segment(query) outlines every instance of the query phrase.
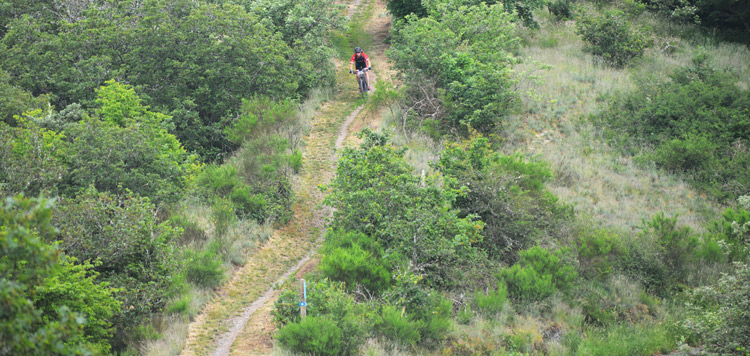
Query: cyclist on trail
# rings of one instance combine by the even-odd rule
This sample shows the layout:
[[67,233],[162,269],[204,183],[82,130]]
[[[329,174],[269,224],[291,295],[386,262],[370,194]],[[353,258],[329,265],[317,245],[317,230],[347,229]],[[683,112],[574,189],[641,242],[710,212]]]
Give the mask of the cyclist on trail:
[[[350,73],[357,73],[352,69],[356,66],[356,70],[362,70],[366,68],[371,71],[371,64],[368,56],[364,53],[360,47],[356,47],[350,63]],[[365,71],[365,75],[367,86],[367,90],[370,91],[370,84],[369,73]]]

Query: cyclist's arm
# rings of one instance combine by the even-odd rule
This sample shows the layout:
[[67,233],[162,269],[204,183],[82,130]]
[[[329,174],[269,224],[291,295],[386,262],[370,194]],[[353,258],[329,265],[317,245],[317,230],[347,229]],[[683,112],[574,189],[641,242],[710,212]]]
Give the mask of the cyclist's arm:
[[350,71],[351,73],[354,68],[355,60],[355,55],[352,55],[352,57],[350,63]]
[[372,66],[371,65],[369,57],[364,53],[363,52],[363,57],[364,55],[366,65],[368,68]]

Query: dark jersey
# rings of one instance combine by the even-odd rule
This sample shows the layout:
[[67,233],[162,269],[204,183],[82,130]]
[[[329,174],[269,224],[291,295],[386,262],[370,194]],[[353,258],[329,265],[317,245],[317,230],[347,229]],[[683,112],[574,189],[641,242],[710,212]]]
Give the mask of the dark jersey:
[[357,57],[356,53],[352,56],[351,61],[351,63],[355,63],[355,68],[358,70],[362,69],[367,67],[367,61],[369,61],[369,59],[367,55],[363,52],[361,52],[363,56]]

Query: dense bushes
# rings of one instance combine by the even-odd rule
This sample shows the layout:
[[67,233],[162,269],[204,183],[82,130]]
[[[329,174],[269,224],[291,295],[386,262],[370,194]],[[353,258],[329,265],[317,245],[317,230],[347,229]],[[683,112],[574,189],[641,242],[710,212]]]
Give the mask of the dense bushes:
[[645,49],[652,45],[652,40],[641,30],[634,30],[629,23],[625,14],[619,10],[611,10],[605,12],[602,17],[590,16],[579,16],[577,24],[577,31],[587,43],[585,50],[602,58],[606,63],[620,67],[627,65],[633,60],[642,56]]
[[455,205],[464,216],[475,214],[485,223],[484,238],[479,246],[491,257],[513,262],[516,252],[529,247],[536,240],[552,231],[558,231],[570,214],[570,210],[558,202],[556,197],[545,190],[544,183],[550,179],[551,172],[547,164],[543,162],[525,159],[519,155],[506,156],[493,151],[488,138],[478,137],[460,144],[450,144],[441,154],[440,158],[435,166],[442,174],[455,179],[452,183],[467,190],[456,199]]
[[63,252],[82,261],[97,261],[93,269],[100,274],[98,280],[108,282],[110,286],[119,289],[115,296],[122,302],[122,311],[113,318],[117,331],[113,343],[114,348],[122,347],[135,327],[153,313],[161,310],[165,305],[172,287],[172,278],[176,271],[176,262],[174,258],[173,243],[179,235],[168,222],[158,224],[155,218],[155,208],[147,199],[131,194],[118,196],[91,188],[78,197],[64,200],[52,220],[61,233],[53,239],[59,242]]
[[383,249],[372,239],[360,233],[347,233],[338,231],[326,234],[326,241],[321,251],[324,255],[321,261],[320,270],[328,279],[344,282],[348,291],[352,291],[358,288],[363,288],[365,294],[376,295],[391,286],[391,272],[383,259],[385,258]]
[[140,103],[140,98],[131,87],[112,81],[97,90],[98,98],[90,117],[85,112],[71,113],[75,108],[58,113],[37,110],[15,119],[17,127],[0,124],[3,151],[0,155],[0,178],[5,184],[3,189],[10,193],[37,194],[41,192],[73,196],[93,184],[98,190],[120,193],[127,189],[150,199],[157,204],[174,202],[180,199],[198,167],[195,163],[195,156],[188,154],[174,135],[167,133],[170,126],[169,117],[149,110]]
[[337,167],[336,176],[328,187],[331,191],[324,201],[335,209],[331,228],[362,233],[370,237],[383,248],[385,254],[391,256],[408,271],[422,277],[428,285],[445,285],[458,276],[455,274],[457,266],[473,264],[479,256],[475,246],[481,242],[480,232],[483,225],[472,216],[461,218],[450,206],[458,191],[441,187],[434,176],[423,180],[413,174],[403,158],[404,151],[391,145],[385,137],[365,130],[362,134],[364,141],[358,149],[347,148],[343,151]]
[[725,355],[746,355],[750,347],[750,266],[743,264],[737,264],[735,273],[723,276],[715,286],[709,286],[692,290],[687,304],[688,317],[684,319],[680,325],[693,342],[704,342],[708,351],[713,353]]
[[323,316],[319,317],[315,316],[310,316],[297,323],[288,324],[278,331],[277,339],[290,350],[299,353],[319,355],[342,355],[341,328],[329,317]]
[[750,92],[735,86],[736,79],[732,74],[711,69],[704,54],[697,54],[691,66],[679,68],[672,72],[668,80],[658,80],[648,77],[640,79],[634,92],[618,94],[596,120],[606,126],[605,134],[609,139],[622,145],[629,154],[642,153],[643,158],[675,173],[682,173],[697,186],[723,199],[733,199],[747,192],[750,185],[750,154],[746,148],[750,139]]
[[119,309],[119,303],[111,298],[112,291],[104,284],[95,283],[96,274],[90,274],[91,264],[75,265],[73,259],[63,260],[55,247],[47,244],[42,240],[53,238],[55,231],[51,224],[52,202],[44,199],[33,200],[18,196],[7,198],[0,207],[0,304],[4,306],[0,310],[0,334],[3,344],[0,354],[5,355],[35,354],[56,355],[87,355],[92,351],[105,352],[109,350],[108,339],[110,335],[110,318]]
[[564,261],[563,255],[565,251],[558,250],[553,253],[536,245],[529,249],[519,252],[520,260],[510,268],[501,270],[497,277],[507,284],[510,295],[520,300],[537,300],[546,298],[558,289],[564,291],[570,288],[577,275],[574,267]]
[[[277,98],[290,98],[305,94],[313,86],[332,82],[333,66],[329,60],[331,51],[324,34],[337,25],[339,17],[328,11],[333,5],[331,1],[286,1],[273,7],[248,4],[247,9],[224,0],[208,3],[181,0],[173,4],[159,0],[147,0],[127,5],[101,2],[59,10],[67,16],[43,16],[14,3],[16,18],[0,18],[9,27],[1,41],[0,66],[10,75],[10,83],[34,95],[52,94],[58,108],[80,102],[87,110],[94,105],[93,89],[112,79],[132,84],[138,89],[147,105],[174,118],[174,133],[189,151],[199,153],[204,160],[216,160],[237,147],[223,136],[227,120],[237,115],[242,98],[254,94],[263,94]],[[48,4],[47,9],[54,9],[56,5]],[[31,2],[24,7],[33,8]]]
[[511,112],[516,99],[510,67],[516,60],[511,53],[517,46],[510,15],[506,13],[501,5],[488,6],[484,4],[471,5],[455,4],[445,1],[436,1],[428,3],[429,18],[409,17],[393,35],[392,45],[389,54],[404,77],[407,88],[405,95],[404,110],[412,130],[424,126],[437,126],[440,130],[467,133],[467,125],[483,132],[491,132],[500,126],[503,117]]

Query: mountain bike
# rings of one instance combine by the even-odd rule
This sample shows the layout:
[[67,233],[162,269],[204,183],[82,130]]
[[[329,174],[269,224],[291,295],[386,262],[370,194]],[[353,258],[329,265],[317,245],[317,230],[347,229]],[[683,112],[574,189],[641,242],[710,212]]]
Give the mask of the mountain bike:
[[357,77],[358,81],[359,91],[363,98],[365,98],[368,90],[369,88],[369,84],[366,79],[365,72],[369,70],[368,68],[364,68],[361,70],[355,70],[354,73]]

